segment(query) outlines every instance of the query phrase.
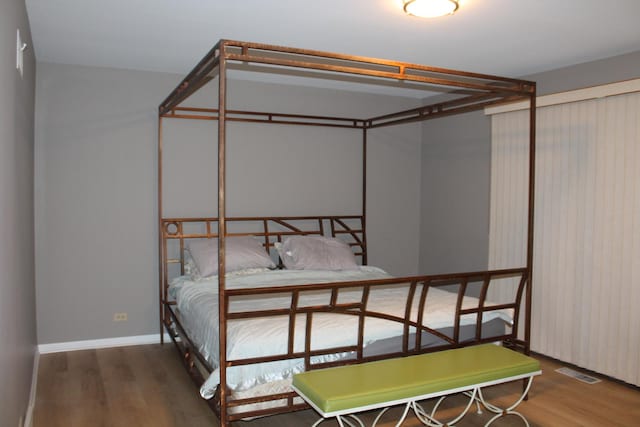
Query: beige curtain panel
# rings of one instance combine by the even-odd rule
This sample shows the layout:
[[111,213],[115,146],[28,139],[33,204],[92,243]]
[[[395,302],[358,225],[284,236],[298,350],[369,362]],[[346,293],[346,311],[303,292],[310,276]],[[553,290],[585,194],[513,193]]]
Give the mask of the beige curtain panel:
[[[640,386],[640,312],[637,308],[640,301],[640,92],[537,108],[537,126],[535,240],[533,271],[533,301],[532,350]],[[492,115],[492,178],[489,269],[524,264],[526,252],[526,199],[528,115],[525,110]]]

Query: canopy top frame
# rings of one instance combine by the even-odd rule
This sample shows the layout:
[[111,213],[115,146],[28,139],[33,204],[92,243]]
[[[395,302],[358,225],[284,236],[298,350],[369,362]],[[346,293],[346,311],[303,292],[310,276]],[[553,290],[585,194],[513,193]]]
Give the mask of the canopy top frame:
[[[434,91],[445,93],[447,98],[419,107],[373,117],[359,118],[344,118],[313,116],[293,114],[280,114],[280,123],[303,124],[359,128],[371,128],[424,120],[432,118],[478,110],[492,105],[530,98],[535,95],[536,85],[530,81],[389,60],[248,42],[220,40],[167,97],[159,106],[159,113],[161,117],[218,119],[218,109],[210,108],[188,109],[181,104],[207,83],[220,75],[220,63],[224,63],[225,74],[234,68],[263,73],[296,73],[308,77],[337,80],[344,79],[358,83],[373,85],[387,85],[425,90],[425,98]],[[226,110],[225,114],[231,114],[227,120],[273,122],[275,113]],[[233,113],[239,113],[244,117],[234,118]],[[197,109],[196,114],[185,114],[185,109],[191,113]]]

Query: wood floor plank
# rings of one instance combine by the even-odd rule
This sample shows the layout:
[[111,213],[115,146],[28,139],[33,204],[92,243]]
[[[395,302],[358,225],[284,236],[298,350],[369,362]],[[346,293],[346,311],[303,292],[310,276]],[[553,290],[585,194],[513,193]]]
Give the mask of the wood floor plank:
[[[36,402],[33,427],[130,427],[219,427],[219,423],[182,366],[179,356],[171,344],[80,351],[42,355],[40,359]],[[519,406],[518,411],[527,417],[532,427],[552,426],[574,427],[627,427],[640,425],[640,393],[637,389],[607,380],[591,385],[583,383],[554,371],[560,364],[541,357],[543,375],[535,378],[529,399]],[[313,410],[293,413],[234,423],[234,427],[296,427],[312,425],[319,417]],[[492,387],[484,391],[488,401],[507,406],[516,399],[523,383],[517,382]],[[462,427],[482,426],[493,416],[488,411],[478,415],[473,408],[457,426]],[[446,399],[439,414],[454,417],[465,403],[461,396],[453,396]],[[522,421],[513,415],[494,422],[495,427],[522,427]],[[400,412],[400,408],[394,408],[379,423],[380,427],[393,427]],[[402,427],[415,427],[423,425],[411,414]],[[370,425],[376,413],[364,413],[361,418]],[[336,421],[326,421],[321,427],[337,427]],[[425,409],[431,408],[434,402],[426,402]]]

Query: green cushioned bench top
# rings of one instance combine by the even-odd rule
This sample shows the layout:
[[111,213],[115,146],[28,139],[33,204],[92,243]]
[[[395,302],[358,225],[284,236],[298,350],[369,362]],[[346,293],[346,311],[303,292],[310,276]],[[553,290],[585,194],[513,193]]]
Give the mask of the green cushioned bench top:
[[293,379],[294,388],[324,414],[365,407],[476,385],[516,376],[539,373],[540,366],[538,361],[523,354],[492,344],[487,344],[413,356],[310,371],[296,374]]

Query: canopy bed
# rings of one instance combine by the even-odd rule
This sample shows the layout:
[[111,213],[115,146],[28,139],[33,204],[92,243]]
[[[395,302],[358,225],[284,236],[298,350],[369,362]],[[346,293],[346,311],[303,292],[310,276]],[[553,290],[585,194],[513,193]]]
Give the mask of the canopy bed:
[[[158,159],[159,282],[160,331],[168,331],[188,370],[219,417],[222,427],[234,421],[308,408],[289,386],[293,373],[325,367],[400,357],[496,341],[529,354],[531,292],[535,119],[535,83],[527,81],[383,60],[221,39],[159,106]],[[468,112],[515,100],[530,100],[530,155],[527,264],[510,269],[424,276],[394,277],[375,267],[368,266],[366,229],[367,185],[367,134],[375,129]],[[327,215],[227,217],[226,170],[227,123],[233,122],[349,128],[362,142],[362,212],[358,215]],[[288,72],[321,79],[346,79],[355,84],[409,85],[439,92],[438,101],[419,107],[372,117],[359,118],[227,109],[228,73],[233,68],[265,73]],[[217,120],[218,163],[217,215],[190,218],[168,218],[163,215],[163,122],[170,119]],[[216,108],[182,107],[182,103],[213,79],[217,80],[218,104]],[[486,297],[494,287],[511,287],[509,301],[492,301]]]

